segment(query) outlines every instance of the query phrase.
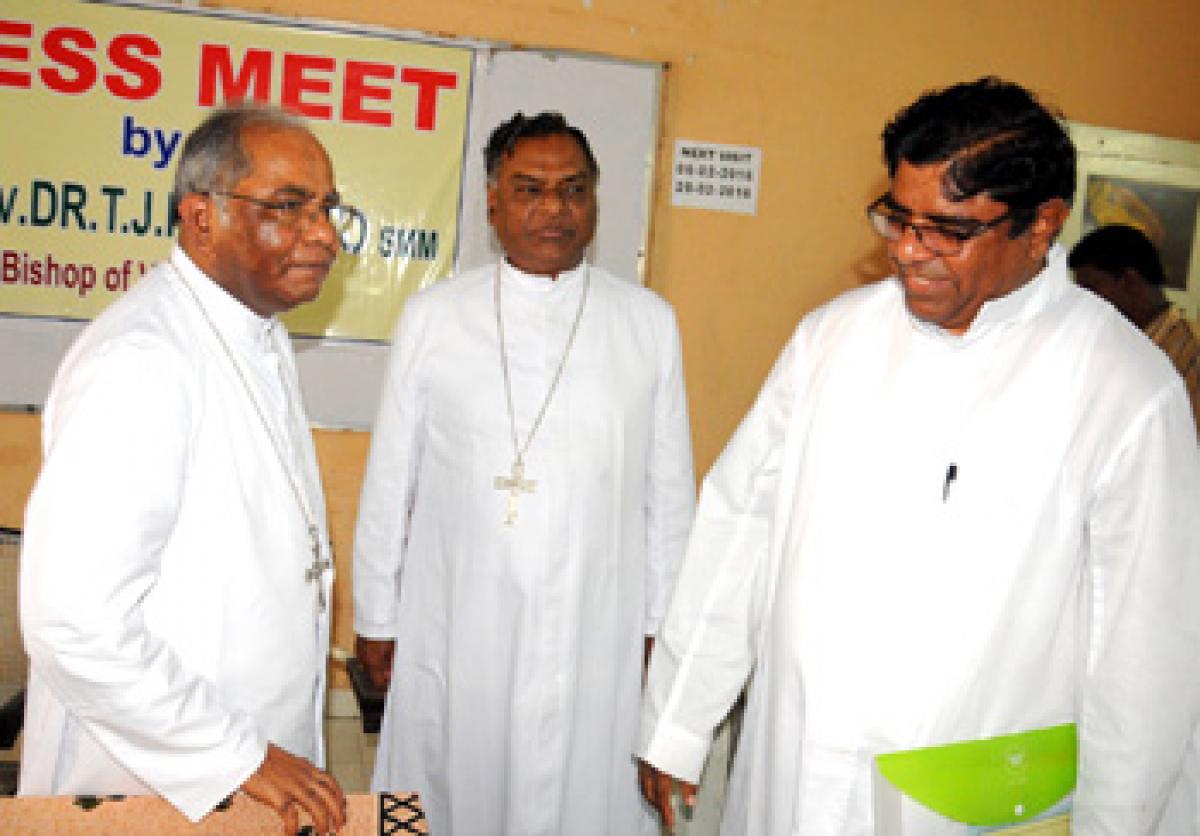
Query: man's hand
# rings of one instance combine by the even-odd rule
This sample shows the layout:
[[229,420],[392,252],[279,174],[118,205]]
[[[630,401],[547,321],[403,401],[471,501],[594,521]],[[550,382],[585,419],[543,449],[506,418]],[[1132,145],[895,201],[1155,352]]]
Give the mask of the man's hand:
[[261,766],[241,787],[246,794],[275,810],[283,820],[285,834],[295,834],[299,828],[299,808],[306,809],[318,833],[329,833],[341,829],[346,823],[347,802],[341,789],[333,778],[304,759],[293,755],[273,744],[268,744],[267,754]]
[[[674,826],[674,810],[671,802],[672,790],[675,779],[668,774],[660,771],[644,761],[639,760],[638,765],[639,781],[643,795],[650,804],[659,811],[665,826],[671,830]],[[681,780],[678,781],[684,806],[691,809],[696,803],[697,788],[695,784]]]
[[373,686],[386,692],[390,682],[395,641],[391,639],[370,639],[356,636],[355,647],[355,655],[365,668]]

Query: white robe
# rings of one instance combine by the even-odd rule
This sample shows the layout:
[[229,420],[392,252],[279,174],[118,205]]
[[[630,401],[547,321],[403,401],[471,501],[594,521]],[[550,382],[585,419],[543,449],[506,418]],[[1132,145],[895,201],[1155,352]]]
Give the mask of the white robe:
[[[317,611],[316,586],[304,577],[313,559],[305,521],[281,463],[242,383],[181,281],[184,274],[239,358],[277,437],[285,444],[326,543],[323,502],[312,443],[300,405],[290,344],[277,320],[259,318],[200,273],[180,249],[171,254],[179,274],[162,264],[90,325],[71,348],[54,383],[43,420],[44,465],[27,508],[20,575],[21,623],[31,665],[21,767],[21,795],[158,793],[195,821],[243,783],[261,764],[268,741],[319,764],[324,760],[321,730],[329,619]],[[268,347],[283,364],[282,380]]]
[[695,529],[649,673],[641,749],[652,763],[678,776],[696,778],[714,727],[753,670],[748,709],[723,824],[726,834],[872,834],[870,764],[877,753],[1075,722],[1080,736],[1074,834],[1150,834],[1172,788],[1200,697],[1200,462],[1185,389],[1164,355],[1105,303],[1070,283],[1061,249],[1054,248],[1046,269],[1027,286],[986,305],[962,338],[911,318],[896,279],[853,290],[803,319],[754,406],[705,481]]
[[[515,525],[505,526],[506,494],[493,486],[496,475],[509,475],[513,451],[498,349],[492,265],[436,285],[409,300],[398,326],[366,474],[355,546],[355,626],[361,636],[398,639],[373,784],[375,790],[418,790],[433,832],[441,834],[629,834],[653,831],[653,819],[638,792],[634,759],[645,636],[657,630],[694,511],[693,471],[677,328],[670,307],[649,290],[591,267],[591,286],[576,340],[546,415],[525,457],[526,477],[536,481],[536,491],[521,496]],[[523,445],[567,342],[582,287],[580,268],[552,281],[505,267],[503,309],[518,436]]]

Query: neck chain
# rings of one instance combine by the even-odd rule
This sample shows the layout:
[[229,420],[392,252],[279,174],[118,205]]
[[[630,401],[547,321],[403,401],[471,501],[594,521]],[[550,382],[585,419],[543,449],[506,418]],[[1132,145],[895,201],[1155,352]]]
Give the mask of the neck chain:
[[516,429],[512,390],[501,307],[502,266],[498,262],[494,278],[494,302],[499,344],[499,351],[514,457],[510,477],[497,476],[494,483],[496,490],[508,491],[508,508],[504,522],[509,526],[515,522],[517,514],[516,502],[522,492],[532,492],[536,487],[536,481],[524,479],[524,456],[540,426],[559,383],[577,335],[590,285],[590,271],[585,261],[583,268],[583,281],[578,308],[560,361],[549,385],[547,392],[523,445],[519,443]]
[[[321,555],[319,527],[295,471],[268,419],[264,409],[239,360],[195,290],[179,268],[173,262],[167,261],[169,266],[191,298],[234,369],[237,377],[251,404],[285,474],[308,530],[313,556],[313,563],[305,572],[306,581],[317,581],[319,611],[324,611],[326,606],[324,588],[321,582],[321,574],[332,566],[330,561]],[[290,395],[285,387],[284,398],[290,400]],[[282,380],[284,371],[281,361],[280,374]]]

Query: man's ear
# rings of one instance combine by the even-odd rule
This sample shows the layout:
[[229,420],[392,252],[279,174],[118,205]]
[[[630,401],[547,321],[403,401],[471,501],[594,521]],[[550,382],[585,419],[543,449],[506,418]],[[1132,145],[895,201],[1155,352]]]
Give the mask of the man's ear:
[[180,225],[184,233],[197,244],[204,245],[210,241],[215,220],[213,202],[208,196],[194,192],[183,196],[178,205]]
[[1040,260],[1044,258],[1070,213],[1070,206],[1062,198],[1054,198],[1045,202],[1038,207],[1034,220],[1031,226],[1031,247],[1035,256]]
[[486,201],[487,217],[490,223],[494,215],[498,197],[497,184],[493,181],[489,181],[486,190]]

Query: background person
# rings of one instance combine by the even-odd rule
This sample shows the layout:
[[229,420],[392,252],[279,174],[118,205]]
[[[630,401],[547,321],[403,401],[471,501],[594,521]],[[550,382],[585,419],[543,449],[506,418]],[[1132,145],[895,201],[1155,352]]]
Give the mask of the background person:
[[391,678],[372,788],[404,788],[418,791],[433,833],[627,834],[656,832],[653,816],[637,792],[634,748],[645,649],[661,618],[691,522],[694,486],[679,339],[672,310],[650,290],[587,263],[584,253],[595,231],[597,166],[585,136],[554,113],[517,115],[494,131],[486,149],[488,215],[505,259],[438,284],[410,299],[397,326],[382,402],[371,445],[355,543],[356,652],[380,684]]
[[1158,251],[1146,235],[1134,227],[1123,225],[1107,225],[1087,233],[1072,249],[1068,261],[1077,283],[1107,300],[1167,354],[1187,385],[1197,427],[1200,432],[1200,328],[1177,307],[1171,304],[1163,291],[1165,276]]

